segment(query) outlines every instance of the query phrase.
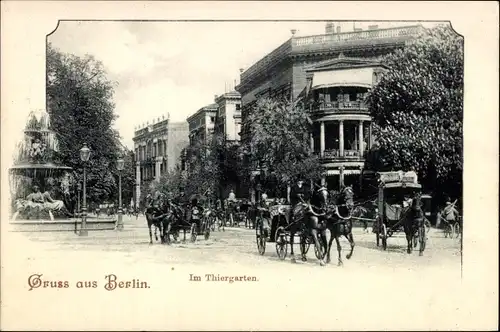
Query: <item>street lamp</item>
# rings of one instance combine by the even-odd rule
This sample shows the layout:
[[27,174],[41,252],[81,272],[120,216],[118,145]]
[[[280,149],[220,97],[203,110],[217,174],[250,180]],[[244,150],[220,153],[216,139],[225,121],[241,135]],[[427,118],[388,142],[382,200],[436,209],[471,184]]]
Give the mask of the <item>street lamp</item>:
[[79,235],[82,236],[86,236],[88,235],[88,231],[86,225],[86,219],[87,215],[86,210],[87,210],[86,203],[86,164],[88,161],[90,157],[91,152],[86,143],[84,143],[82,148],[80,150],[80,157],[83,162],[83,200],[81,212],[82,218],[82,222],[80,231]]
[[82,186],[81,182],[78,182],[77,187],[78,200],[77,203],[77,216],[79,217],[81,213],[80,198],[81,196]]
[[122,191],[121,180],[122,172],[124,168],[124,160],[120,157],[116,162],[116,166],[119,173],[119,191],[118,216],[116,229],[119,230],[123,230],[123,220],[122,199]]

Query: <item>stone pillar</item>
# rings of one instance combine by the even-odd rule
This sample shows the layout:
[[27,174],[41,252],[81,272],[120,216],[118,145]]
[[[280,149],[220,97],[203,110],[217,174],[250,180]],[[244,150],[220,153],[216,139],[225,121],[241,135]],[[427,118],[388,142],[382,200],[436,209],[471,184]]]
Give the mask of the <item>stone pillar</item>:
[[339,153],[340,157],[343,157],[344,155],[344,125],[343,120],[340,120],[339,123]]
[[359,148],[360,157],[362,157],[364,152],[364,143],[363,126],[363,122],[364,121],[360,120],[358,126],[358,134]]
[[339,184],[340,188],[339,189],[344,185],[344,166],[340,166],[339,171]]
[[314,152],[314,138],[313,133],[311,133],[309,134],[310,138],[310,147],[312,152]]
[[135,204],[136,208],[138,208],[140,199],[141,191],[140,184],[141,186],[141,169],[140,162],[137,162],[136,165],[136,199]]
[[320,124],[320,156],[322,157],[324,156],[325,144],[325,127],[324,122],[323,120]]
[[287,185],[287,203],[289,204],[291,201],[291,196],[290,198],[291,193],[291,189],[290,185]]
[[372,131],[372,124],[370,121],[369,125],[368,130],[369,128],[368,139],[368,149],[371,149],[373,144]]
[[326,187],[326,178],[324,175],[321,179],[321,185],[325,187]]
[[156,157],[155,162],[155,180],[158,181],[160,180],[161,174],[161,169],[162,157]]

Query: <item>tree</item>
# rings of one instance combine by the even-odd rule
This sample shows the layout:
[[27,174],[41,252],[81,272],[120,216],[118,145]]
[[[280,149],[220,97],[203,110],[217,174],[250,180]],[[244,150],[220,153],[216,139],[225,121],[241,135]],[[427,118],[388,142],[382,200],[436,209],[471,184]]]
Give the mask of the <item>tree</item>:
[[249,156],[249,162],[269,175],[276,178],[281,185],[285,185],[298,178],[306,180],[317,180],[321,177],[323,170],[317,156],[311,151],[309,138],[310,126],[310,121],[307,113],[300,101],[291,102],[286,100],[281,101],[265,98],[258,101],[249,114],[245,122],[245,132],[249,133],[249,139],[241,145],[241,151]]
[[187,175],[187,180],[185,186],[185,193],[190,196],[195,194],[204,195],[217,192],[220,176],[219,158],[218,141],[216,139],[206,142],[198,141],[188,147],[186,152],[188,168]]
[[[83,165],[79,155],[80,149],[85,142],[91,150],[91,156],[87,166],[87,192],[89,204],[116,200],[118,190],[117,186],[115,161],[121,152],[118,133],[111,128],[115,119],[113,97],[115,84],[107,79],[102,63],[90,56],[80,57],[74,55],[62,53],[52,47],[50,42],[47,47],[47,74],[46,78],[47,110],[51,118],[51,124],[59,143],[59,152],[56,157],[63,164],[73,168],[75,181],[81,181],[83,172]],[[126,166],[131,167],[129,162]],[[128,183],[129,179],[124,180]]]
[[425,29],[421,35],[403,48],[385,58],[384,62],[389,68],[379,83],[368,96],[368,100],[375,125],[374,132],[377,142],[376,147],[368,158],[372,167],[376,170],[413,170],[417,171],[424,186],[433,190],[442,190],[460,195],[462,189],[463,145],[463,39],[448,26],[440,26],[433,29]]

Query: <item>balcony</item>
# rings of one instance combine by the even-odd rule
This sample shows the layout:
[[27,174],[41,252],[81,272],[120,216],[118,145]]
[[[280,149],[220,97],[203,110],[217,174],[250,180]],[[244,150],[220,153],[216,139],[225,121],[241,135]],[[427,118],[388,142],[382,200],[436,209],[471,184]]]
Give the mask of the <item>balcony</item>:
[[292,39],[292,53],[299,53],[317,51],[329,51],[335,48],[339,48],[351,46],[356,47],[366,47],[375,45],[394,44],[403,43],[409,39],[416,36],[423,28],[419,25],[412,26],[400,27],[372,30],[367,30],[341,33],[310,36],[298,37]]
[[332,149],[330,150],[325,150],[322,157],[319,158],[323,161],[360,161],[364,160],[364,156],[366,155],[366,150],[363,154],[363,156],[360,155],[360,151],[358,150],[344,150],[344,154],[342,157],[340,154],[340,150],[336,149]]
[[335,101],[333,102],[321,102],[314,105],[312,111],[320,111],[322,112],[333,111],[337,113],[356,113],[369,114],[368,106],[366,103],[358,101],[346,102],[339,102]]

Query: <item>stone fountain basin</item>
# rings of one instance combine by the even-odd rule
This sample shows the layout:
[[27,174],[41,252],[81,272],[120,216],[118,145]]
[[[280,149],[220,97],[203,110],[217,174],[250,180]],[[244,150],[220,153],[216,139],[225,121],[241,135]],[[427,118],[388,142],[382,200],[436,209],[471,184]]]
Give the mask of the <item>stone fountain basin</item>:
[[[7,229],[12,232],[72,232],[79,231],[81,226],[81,219],[74,219],[57,219],[52,221],[50,220],[14,220],[16,221],[9,220]],[[87,218],[87,227],[88,231],[95,231],[114,230],[117,219],[115,218]]]

